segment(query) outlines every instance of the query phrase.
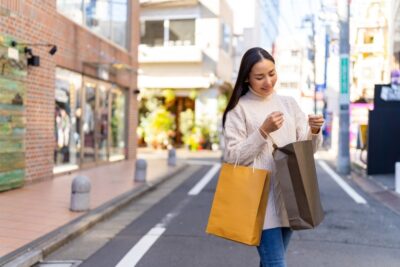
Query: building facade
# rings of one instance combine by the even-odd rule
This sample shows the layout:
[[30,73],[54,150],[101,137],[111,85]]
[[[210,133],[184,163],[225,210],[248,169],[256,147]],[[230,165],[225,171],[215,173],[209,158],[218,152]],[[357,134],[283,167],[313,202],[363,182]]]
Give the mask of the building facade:
[[[314,107],[314,69],[313,62],[310,60],[308,51],[308,44],[302,42],[302,36],[298,35],[295,39],[292,37],[281,36],[277,39],[276,52],[276,66],[278,74],[278,80],[277,85],[278,93],[282,95],[286,95],[294,97],[306,112],[313,113]],[[299,40],[297,42],[293,42],[293,40]],[[321,97],[318,93],[319,99]]]
[[88,1],[78,0],[71,1],[63,0],[29,1],[17,0],[15,1],[1,1],[0,6],[0,48],[3,71],[0,75],[0,143],[2,148],[0,152],[0,189],[4,190],[19,186],[26,182],[50,179],[59,173],[84,168],[88,168],[118,160],[135,158],[136,150],[136,139],[135,134],[137,115],[136,85],[137,81],[137,47],[139,40],[139,2],[134,0],[123,0],[118,2],[95,0]]
[[[234,71],[232,79],[235,80],[239,70],[241,59],[244,53],[249,49],[253,47],[262,47],[270,53],[275,56],[276,43],[279,32],[280,0],[253,0],[247,1],[246,5],[249,5],[252,12],[246,13],[246,18],[251,18],[242,31],[235,29],[236,35],[235,33],[234,52]],[[231,5],[237,5],[236,1],[231,1]]]
[[248,4],[254,6],[253,11],[253,15],[249,14],[252,18],[252,27],[248,27],[244,28],[243,33],[243,48],[247,50],[248,48],[256,46],[260,46],[268,51],[273,55],[277,37],[279,33],[280,0],[253,0]]
[[[141,42],[139,48],[139,57],[140,71],[138,84],[141,91],[142,102],[141,133],[142,140],[148,145],[161,146],[188,144],[189,140],[203,138],[209,143],[217,133],[219,119],[218,106],[218,97],[222,89],[230,86],[232,71],[232,47],[231,43],[233,18],[231,10],[224,0],[173,0],[169,1],[151,0],[141,0]],[[153,103],[158,109],[149,107]],[[154,104],[155,98],[160,101]]]
[[392,5],[392,9],[391,7],[392,14],[390,22],[391,22],[390,26],[390,33],[393,38],[391,41],[393,54],[392,63],[392,77],[395,76],[399,80],[398,82],[400,85],[400,29],[400,0],[393,0]]
[[372,0],[367,1],[353,1],[351,7],[354,13],[350,23],[351,27],[351,59],[352,67],[351,71],[352,75],[350,97],[352,102],[360,98],[367,98],[372,99],[374,94],[373,90],[375,84],[385,84],[390,83],[390,61],[391,57],[389,35],[390,1]]

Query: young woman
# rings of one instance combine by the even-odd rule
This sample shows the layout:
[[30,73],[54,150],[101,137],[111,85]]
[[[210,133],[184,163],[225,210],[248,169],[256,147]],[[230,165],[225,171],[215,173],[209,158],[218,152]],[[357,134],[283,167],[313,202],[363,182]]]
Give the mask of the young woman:
[[277,74],[273,57],[264,49],[258,47],[248,50],[243,56],[234,90],[223,116],[224,136],[225,141],[224,160],[231,163],[237,163],[241,165],[249,166],[254,164],[255,168],[272,170],[271,185],[260,245],[257,247],[261,262],[260,267],[277,267],[286,266],[285,254],[292,232],[289,227],[289,223],[284,205],[280,196],[280,189],[275,186],[275,180],[280,178],[274,176],[274,163],[272,155],[274,141],[279,147],[296,141],[312,139],[315,152],[322,141],[321,127],[324,122],[323,116],[309,115],[308,120],[293,97],[281,96],[277,95],[274,88],[277,80]]

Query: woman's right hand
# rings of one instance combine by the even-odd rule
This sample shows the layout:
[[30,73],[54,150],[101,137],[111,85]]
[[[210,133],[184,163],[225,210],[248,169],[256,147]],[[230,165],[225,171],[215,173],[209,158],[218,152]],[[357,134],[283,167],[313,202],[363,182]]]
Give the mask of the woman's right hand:
[[263,123],[260,128],[261,132],[263,135],[268,134],[277,130],[282,127],[284,119],[283,118],[283,113],[278,111],[276,111],[269,114]]

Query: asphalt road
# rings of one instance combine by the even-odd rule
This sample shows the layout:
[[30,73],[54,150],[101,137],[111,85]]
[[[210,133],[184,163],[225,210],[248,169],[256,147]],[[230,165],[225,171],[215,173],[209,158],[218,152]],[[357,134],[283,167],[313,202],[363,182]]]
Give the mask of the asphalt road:
[[[70,266],[89,267],[126,267],[130,266],[147,267],[165,266],[170,267],[218,267],[222,266],[247,267],[259,265],[258,255],[255,248],[243,245],[208,235],[204,232],[217,180],[217,172],[212,179],[196,196],[187,194],[212,169],[210,165],[193,165],[182,173],[163,184],[153,192],[134,202],[107,221],[101,223],[57,251],[44,260],[49,263],[57,261],[66,264],[70,260]],[[343,190],[321,166],[317,164],[322,202],[326,215],[322,224],[316,230],[295,231],[289,246],[287,256],[289,266],[301,266],[382,267],[400,267],[400,217],[363,192],[347,178],[343,180],[368,202],[360,205]],[[43,264],[37,266],[52,266]]]

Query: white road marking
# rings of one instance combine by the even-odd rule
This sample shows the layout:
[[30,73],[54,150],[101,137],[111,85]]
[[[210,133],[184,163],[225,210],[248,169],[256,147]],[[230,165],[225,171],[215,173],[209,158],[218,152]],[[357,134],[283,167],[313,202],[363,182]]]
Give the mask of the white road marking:
[[[186,198],[171,212],[167,214],[164,218],[141,238],[128,252],[118,263],[115,267],[135,267],[137,264],[152,246],[162,235],[167,229],[167,225],[171,222],[173,218],[179,215],[182,210],[189,202],[192,198]],[[198,183],[190,190],[189,195],[197,195],[207,184],[213,177],[220,168],[221,164],[215,163],[214,165]]]
[[334,171],[323,161],[321,160],[317,160],[318,164],[326,171],[339,186],[357,203],[360,204],[367,204],[367,201],[360,195],[351,187]]
[[116,266],[117,267],[134,267],[141,259],[151,247],[165,231],[166,229],[167,228],[155,226],[157,227],[154,227],[136,243],[136,245],[120,260]]
[[200,181],[188,192],[188,195],[198,195],[201,191],[211,180],[214,176],[219,170],[221,166],[221,164],[219,163],[214,163],[214,165]]

